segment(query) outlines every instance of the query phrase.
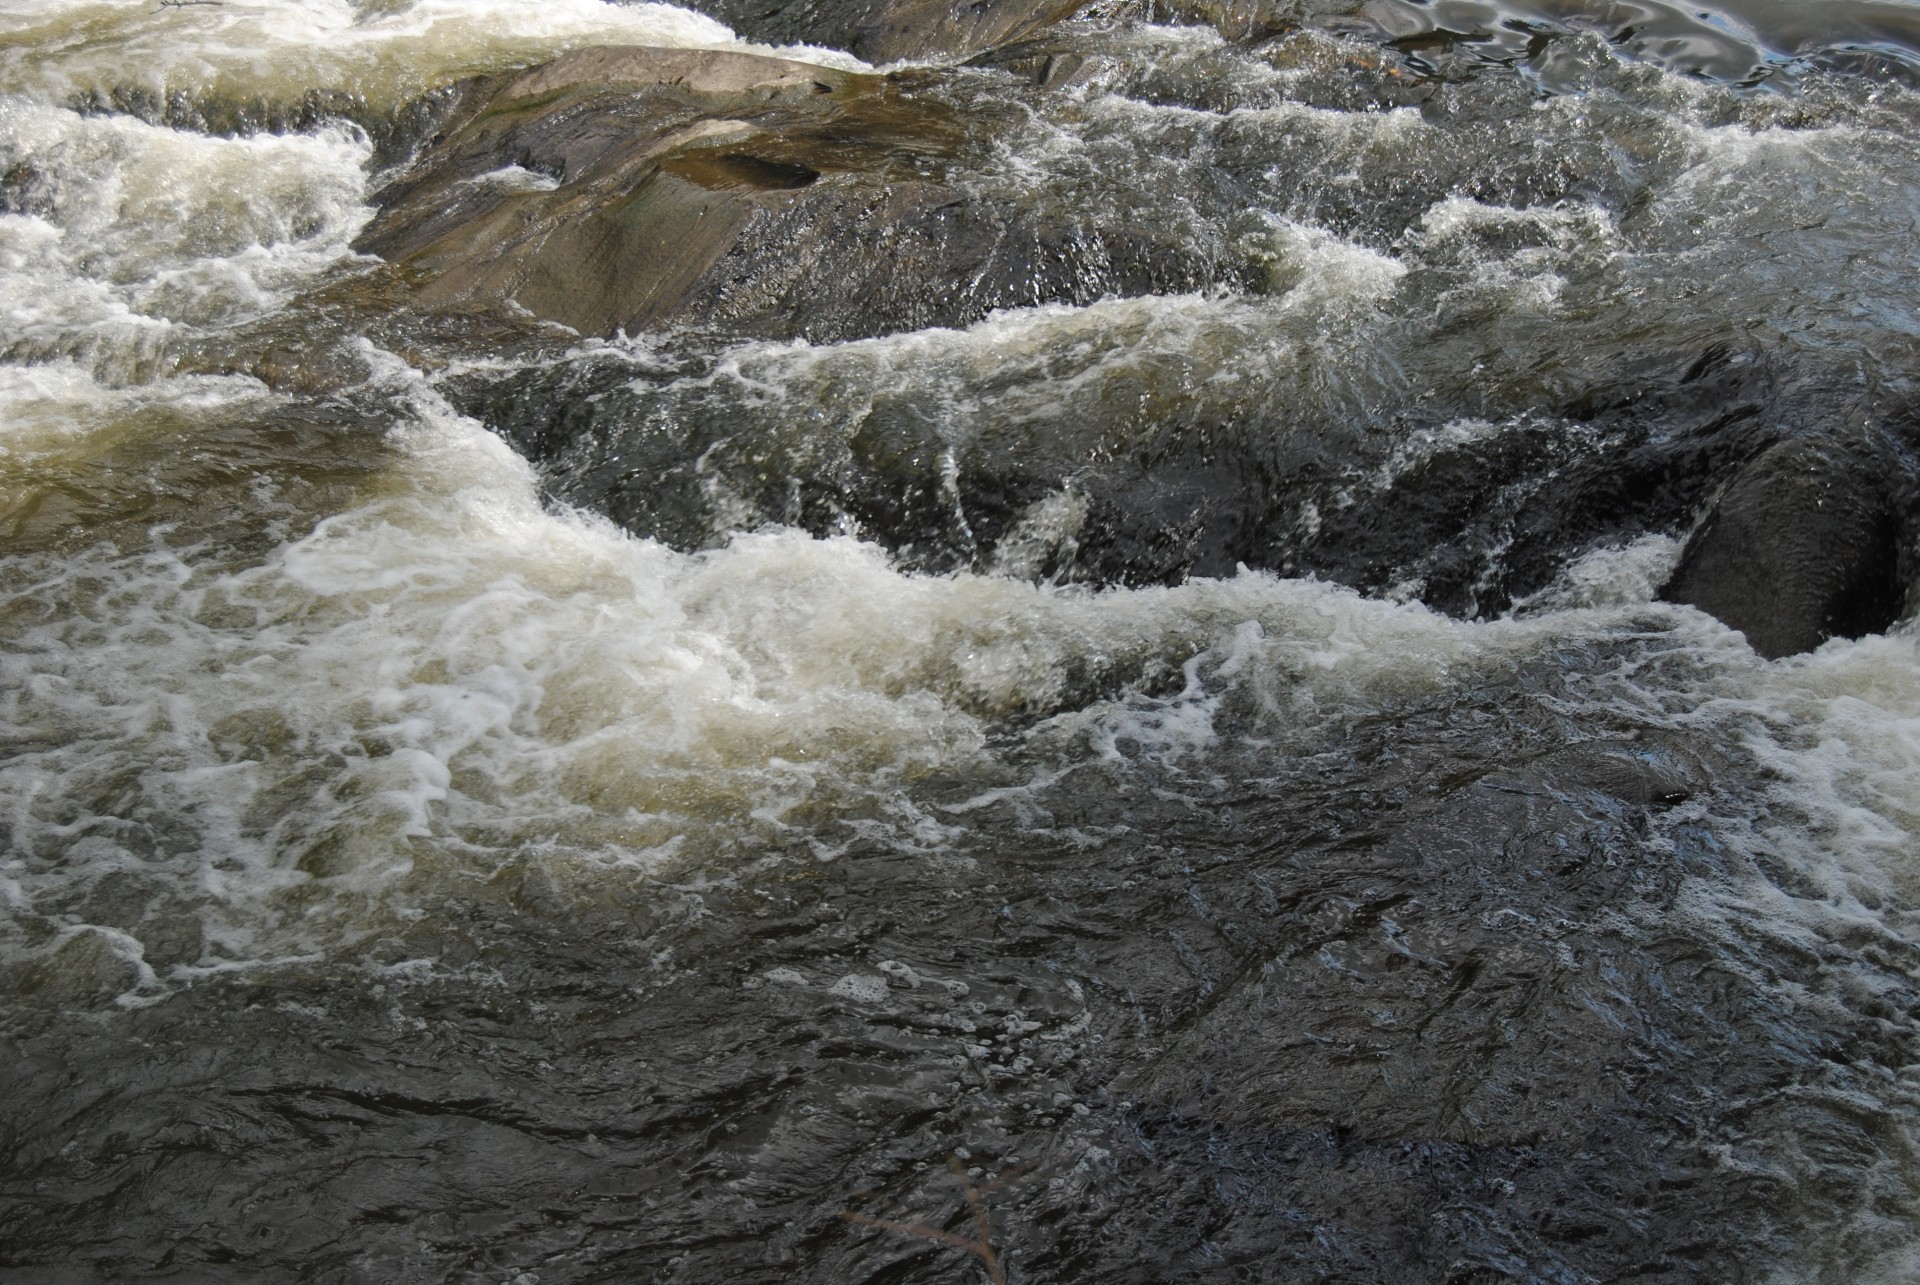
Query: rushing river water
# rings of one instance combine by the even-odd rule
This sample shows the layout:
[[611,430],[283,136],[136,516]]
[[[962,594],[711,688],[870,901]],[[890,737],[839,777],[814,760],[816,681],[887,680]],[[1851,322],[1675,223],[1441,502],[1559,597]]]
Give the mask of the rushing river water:
[[[445,325],[393,310],[353,246],[455,82],[603,43],[741,49],[750,14],[574,0],[6,0],[0,33],[0,1275],[19,1281],[799,1281],[1900,1282],[1920,1278],[1920,636],[1907,625],[1769,662],[1713,617],[1657,596],[1729,470],[1785,433],[1851,432],[1913,461],[1920,344],[1920,10],[1897,4],[1307,6],[1256,38],[1114,5],[971,61],[899,69],[967,138],[940,162],[956,208],[1002,217],[1005,270],[942,281],[935,252],[822,265],[774,309],[599,340],[536,326]],[[787,44],[782,56],[858,71],[851,53]]]

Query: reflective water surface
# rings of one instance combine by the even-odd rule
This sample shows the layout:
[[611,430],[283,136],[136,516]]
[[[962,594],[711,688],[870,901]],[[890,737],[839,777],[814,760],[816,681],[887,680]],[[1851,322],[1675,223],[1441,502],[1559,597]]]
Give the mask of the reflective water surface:
[[1895,470],[1920,466],[1913,393],[1920,119],[1908,5],[1317,5],[1220,13],[1104,8],[971,60],[893,69],[965,133],[934,176],[964,215],[891,259],[824,248],[808,273],[750,275],[704,320],[600,339],[508,318],[409,313],[353,245],[457,81],[601,43],[759,49],[847,68],[858,60],[719,9],[466,1],[171,6],[67,0],[0,7],[0,1157],[0,1270],[13,1280],[1901,1282],[1920,1272],[1920,646],[1909,624],[1769,662],[1713,617],[1658,597],[1706,507],[1747,459],[1798,435],[1870,443]]

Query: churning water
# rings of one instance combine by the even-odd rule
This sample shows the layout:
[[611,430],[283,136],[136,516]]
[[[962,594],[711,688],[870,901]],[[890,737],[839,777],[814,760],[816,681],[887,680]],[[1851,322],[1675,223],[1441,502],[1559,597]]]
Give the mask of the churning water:
[[[1920,268],[1920,12],[1898,4],[1611,6],[1374,3],[1244,42],[1109,7],[1026,44],[916,76],[972,135],[941,176],[956,201],[1053,229],[1047,270],[955,284],[911,262],[873,299],[831,279],[783,334],[717,325],[611,338],[408,326],[353,292],[372,267],[350,248],[448,85],[598,43],[746,49],[719,21],[673,7],[570,0],[12,0],[0,8],[0,1261],[9,1280],[764,1281],[1885,1281],[1920,1275],[1920,637],[1908,626],[1770,663],[1710,616],[1656,599],[1714,488],[1770,434],[1846,427],[1914,452]],[[858,68],[849,54],[789,46],[783,56]]]

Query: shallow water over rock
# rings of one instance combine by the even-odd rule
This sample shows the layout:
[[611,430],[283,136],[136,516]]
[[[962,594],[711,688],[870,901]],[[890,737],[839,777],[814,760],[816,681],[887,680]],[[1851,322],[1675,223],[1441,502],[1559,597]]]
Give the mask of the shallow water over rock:
[[1514,5],[978,6],[916,27],[914,5],[713,12],[649,5],[233,4],[0,10],[0,1072],[0,1275],[23,1280],[1903,1282],[1920,1269],[1920,659],[1911,625],[1919,109],[1906,5]]

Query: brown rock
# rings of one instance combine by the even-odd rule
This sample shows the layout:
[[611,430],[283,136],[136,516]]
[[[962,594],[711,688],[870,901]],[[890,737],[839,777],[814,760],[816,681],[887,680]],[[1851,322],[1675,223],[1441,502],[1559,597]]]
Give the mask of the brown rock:
[[421,305],[442,311],[503,303],[591,335],[643,329],[677,312],[757,213],[776,213],[827,172],[878,181],[917,154],[940,156],[959,141],[949,122],[905,104],[894,81],[776,59],[726,52],[595,47],[469,91],[470,105],[423,156],[413,175],[382,194],[383,211],[356,245],[402,267]]
[[[594,47],[501,81],[481,82],[468,91],[471,105],[424,155],[413,176],[382,194],[383,211],[356,245],[404,267],[421,304],[440,309],[502,302],[589,334],[641,328],[672,307],[737,236],[749,211],[741,191],[790,189],[794,183],[754,184],[756,172],[798,173],[739,147],[765,130],[751,118],[773,116],[785,128],[838,114],[810,107],[812,99],[846,95],[863,78],[782,60],[723,52]],[[662,164],[681,159],[678,175]]]
[[632,48],[585,50],[512,77],[478,82],[410,172],[380,195],[381,212],[356,245],[395,266],[416,307],[443,314],[512,311],[595,336],[692,323],[748,335],[831,341],[928,326],[969,324],[994,308],[1199,287],[1207,270],[1167,227],[1123,229],[1092,242],[1074,212],[999,201],[948,181],[1020,114],[1016,104],[950,92],[951,74],[935,70],[863,75],[746,54]]

